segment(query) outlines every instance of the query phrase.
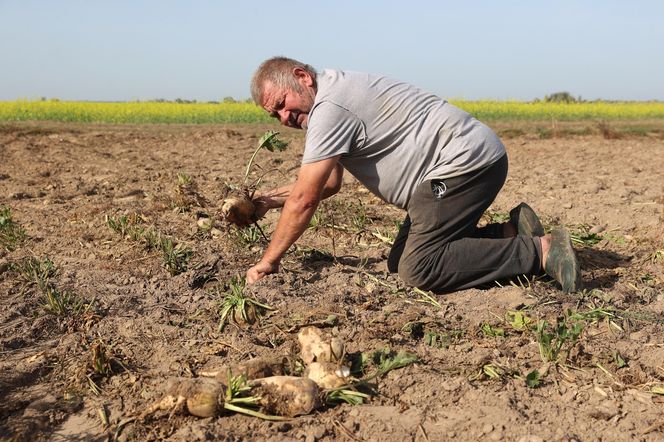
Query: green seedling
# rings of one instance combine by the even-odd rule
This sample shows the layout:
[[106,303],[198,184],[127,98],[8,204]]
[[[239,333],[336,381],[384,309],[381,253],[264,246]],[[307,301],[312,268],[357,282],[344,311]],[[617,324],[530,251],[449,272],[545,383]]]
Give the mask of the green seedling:
[[526,376],[525,382],[527,387],[532,388],[536,388],[540,386],[542,381],[541,380],[540,373],[536,370],[532,370],[534,371],[529,372]]
[[[569,320],[576,321],[582,321],[594,324],[604,320],[610,328],[612,327],[619,331],[624,331],[623,328],[615,321],[627,319],[626,312],[618,310],[612,307],[596,307],[586,311],[579,311],[573,312],[569,309],[566,313]],[[589,305],[594,306],[593,301]]]
[[664,250],[656,250],[658,251],[653,252],[650,258],[653,263],[656,263],[664,261]]
[[326,222],[325,218],[326,218],[324,213],[322,209],[318,208],[314,213],[309,223],[309,228],[316,231],[323,227],[325,227],[324,226]]
[[57,270],[53,262],[48,258],[41,259],[34,257],[27,257],[17,263],[13,264],[12,269],[18,272],[27,285],[34,285],[39,291],[43,298],[42,306],[46,312],[59,317],[77,316],[87,311],[93,306],[94,302],[87,301],[76,294],[72,292],[59,290],[50,280],[56,275]]
[[137,242],[142,242],[150,250],[162,252],[163,264],[172,276],[182,273],[188,269],[188,263],[193,255],[192,251],[172,238],[162,234],[157,230],[150,228],[144,228],[138,224],[141,218],[136,214],[129,216],[124,215],[117,218],[110,216],[106,216],[106,222],[108,227],[125,237]]
[[[375,386],[371,383],[373,380],[382,378],[393,370],[405,367],[419,361],[418,355],[403,351],[395,352],[387,348],[375,351],[359,353],[349,358],[351,362],[351,372],[356,379],[356,381],[340,388],[327,391],[326,402],[331,403],[345,402],[353,405],[358,405],[375,393]],[[358,388],[367,391],[367,394],[358,390]]]
[[12,264],[11,268],[19,273],[26,283],[27,284],[34,284],[43,292],[49,287],[51,278],[57,273],[57,271],[52,261],[48,257],[41,259],[34,257],[28,257],[16,263]]
[[425,323],[417,321],[407,323],[402,327],[402,331],[406,332],[413,338],[418,339],[422,339],[425,345],[440,348],[447,348],[452,344],[458,342],[464,335],[466,331],[459,329],[457,330],[441,331],[429,328],[425,328]]
[[527,331],[531,326],[533,320],[521,311],[507,311],[506,314],[506,321],[514,330],[521,331]]
[[443,348],[447,348],[453,343],[463,336],[464,332],[461,330],[457,330],[449,332],[440,332],[432,330],[428,330],[424,332],[423,340],[425,344],[432,347]]
[[628,366],[627,362],[617,350],[612,351],[612,357],[613,361],[618,369]]
[[351,213],[350,223],[352,228],[357,232],[364,231],[368,224],[373,221],[367,216],[365,206],[360,202],[356,205],[350,205]]
[[499,212],[487,211],[484,216],[486,219],[488,224],[496,224],[494,223],[501,224],[506,223],[510,221],[510,217],[509,213],[505,212]]
[[236,325],[245,324],[253,324],[269,310],[274,310],[273,308],[254,299],[244,295],[245,277],[236,276],[231,278],[229,282],[229,290],[225,292],[224,297],[221,301],[219,310],[220,318],[219,330],[222,331],[228,322],[233,321]]
[[0,247],[1,247],[10,252],[14,250],[19,244],[25,240],[26,234],[24,229],[12,219],[11,210],[8,206],[0,206]]
[[43,291],[44,299],[43,307],[46,311],[56,316],[65,317],[71,315],[76,316],[85,312],[94,304],[85,300],[74,293],[67,291],[58,291],[55,287],[49,286]]
[[555,325],[551,325],[545,320],[538,321],[535,332],[542,360],[546,362],[557,362],[564,361],[568,357],[571,350],[577,342],[583,330],[583,325],[578,322],[571,322],[565,316],[558,317]]
[[273,131],[266,131],[259,140],[258,146],[251,156],[246,169],[244,177],[244,183],[246,185],[254,160],[261,149],[265,149],[271,152],[280,152],[285,150],[289,143],[278,138],[279,132]]
[[364,381],[383,377],[392,370],[404,367],[416,362],[420,359],[415,355],[404,351],[395,352],[387,348],[367,354],[362,353],[362,367],[366,366],[367,362],[371,362],[376,368],[375,372],[367,378],[364,378]]
[[266,239],[262,231],[262,230],[258,224],[254,224],[241,228],[235,228],[234,233],[237,243],[242,246],[249,246],[257,244],[262,240],[260,239]]
[[172,276],[179,274],[187,270],[188,266],[188,262],[194,253],[182,244],[176,244],[171,238],[165,237],[161,241],[161,249],[163,257],[163,262],[164,266]]
[[192,179],[191,178],[187,173],[182,171],[177,173],[178,185],[181,186],[186,186],[191,184],[192,183]]
[[485,323],[481,325],[481,330],[483,334],[487,337],[503,337],[505,336],[505,332],[503,328],[494,327],[487,323]]
[[136,216],[131,216],[123,215],[116,218],[111,216],[106,216],[106,223],[109,228],[120,234],[124,237],[127,236],[134,226]]
[[594,233],[589,232],[589,226],[585,225],[580,225],[577,230],[570,232],[570,237],[574,245],[588,247],[590,247],[598,243],[604,239],[600,234]]

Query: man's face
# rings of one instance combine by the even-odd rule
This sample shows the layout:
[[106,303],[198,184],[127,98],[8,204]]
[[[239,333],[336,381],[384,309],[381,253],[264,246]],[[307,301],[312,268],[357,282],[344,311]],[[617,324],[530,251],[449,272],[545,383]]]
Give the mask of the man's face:
[[301,129],[307,127],[309,114],[313,106],[316,91],[313,85],[313,80],[309,74],[305,71],[295,69],[294,74],[301,89],[300,93],[290,88],[286,89],[280,88],[269,82],[265,83],[263,90],[263,100],[262,107],[273,117],[279,119],[282,125],[293,128]]

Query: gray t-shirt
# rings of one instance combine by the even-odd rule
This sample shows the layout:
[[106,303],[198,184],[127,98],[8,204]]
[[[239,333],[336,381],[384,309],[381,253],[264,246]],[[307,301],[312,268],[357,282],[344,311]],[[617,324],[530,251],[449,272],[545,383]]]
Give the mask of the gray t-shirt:
[[343,166],[373,193],[390,203],[405,209],[415,188],[425,180],[458,176],[492,164],[503,156],[505,148],[493,131],[467,113],[450,104],[445,100],[405,83],[374,75],[326,69],[317,75],[317,91],[308,122],[303,160],[304,165],[338,155]]

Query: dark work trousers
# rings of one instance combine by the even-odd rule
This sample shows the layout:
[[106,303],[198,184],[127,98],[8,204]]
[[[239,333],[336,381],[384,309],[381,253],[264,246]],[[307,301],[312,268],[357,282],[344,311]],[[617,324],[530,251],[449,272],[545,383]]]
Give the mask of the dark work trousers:
[[421,289],[437,292],[447,292],[474,287],[483,287],[519,275],[540,273],[541,243],[539,239],[522,236],[503,238],[502,224],[490,224],[478,229],[477,224],[485,210],[491,205],[506,179],[508,167],[507,154],[488,167],[461,176],[439,180],[427,180],[417,187],[410,199],[407,210],[408,214],[398,233],[388,259],[389,272],[397,272],[405,282]]

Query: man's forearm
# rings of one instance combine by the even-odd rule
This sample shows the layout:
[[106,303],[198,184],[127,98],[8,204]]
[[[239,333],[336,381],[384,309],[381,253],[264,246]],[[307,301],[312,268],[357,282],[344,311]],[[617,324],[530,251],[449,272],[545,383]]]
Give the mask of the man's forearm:
[[287,201],[284,206],[277,226],[269,244],[263,256],[262,260],[273,264],[278,264],[283,256],[291,246],[304,232],[308,227],[310,221],[317,208],[318,203],[312,204],[302,205],[292,201]]
[[[284,186],[263,192],[259,192],[254,198],[255,202],[264,206],[266,210],[284,207],[283,206],[290,195],[296,183],[292,183]],[[325,199],[336,194],[339,190],[341,176],[343,172],[343,168],[339,164],[338,174],[330,177],[334,179],[328,181],[322,191],[321,199]]]

